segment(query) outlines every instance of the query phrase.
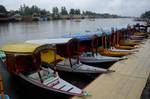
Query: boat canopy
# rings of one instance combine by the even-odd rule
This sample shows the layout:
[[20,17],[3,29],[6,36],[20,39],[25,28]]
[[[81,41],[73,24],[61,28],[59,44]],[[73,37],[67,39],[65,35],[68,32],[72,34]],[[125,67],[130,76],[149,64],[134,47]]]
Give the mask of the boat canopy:
[[73,38],[57,38],[53,39],[42,39],[34,40],[30,40],[26,41],[26,43],[37,44],[43,45],[44,44],[52,44],[50,45],[63,44],[68,42]]
[[75,34],[70,34],[62,36],[64,38],[74,38],[80,40],[80,41],[91,40],[91,37],[95,34],[85,33],[81,34],[83,33],[77,33]]
[[[40,67],[41,61],[44,62],[50,63],[56,60],[64,60],[64,58],[60,56],[55,54],[55,52],[54,52],[55,50],[54,46],[50,44],[51,45],[47,44],[38,44],[24,43],[21,43],[17,44],[9,44],[5,45],[0,48],[0,51],[5,52],[7,58],[6,59],[6,64],[8,65],[8,69],[10,73],[14,73],[15,72],[19,73],[20,72],[24,73],[31,70],[28,69],[32,68],[32,70],[38,69]],[[16,66],[15,69],[14,68],[13,70],[14,66]],[[51,51],[53,50],[54,50],[54,51]],[[51,58],[48,58],[49,57]]]
[[16,43],[14,44],[7,44],[1,47],[0,48],[1,51],[7,52],[20,53],[30,53],[34,52],[37,48],[41,46],[42,45],[37,44],[33,44],[21,43]]
[[[97,32],[90,32],[80,33],[70,34],[64,35],[61,37],[66,38],[74,38],[80,40],[80,41],[91,40],[94,35],[99,36],[97,37],[101,37],[103,33],[103,32],[100,31],[95,31]],[[109,31],[105,32],[104,32],[106,35],[110,35],[112,33]]]
[[8,53],[13,53],[17,55],[28,54],[40,52],[42,50],[48,49],[52,49],[53,51],[54,47],[53,45],[44,44],[42,45],[43,44],[38,44],[24,43],[16,43],[14,44],[7,44],[1,47],[0,46],[0,51],[2,51]]
[[[112,34],[111,30],[107,29],[109,28],[105,28],[100,31],[101,30],[97,31],[90,32],[92,31],[88,32],[76,33],[72,34],[68,34],[61,36],[64,38],[75,38],[81,40],[79,41],[91,40],[91,36],[96,35],[99,37],[100,37],[104,34],[107,35],[111,35]],[[126,28],[126,25],[118,25],[120,26],[117,25],[112,27],[114,28],[113,29],[121,30],[122,29]]]

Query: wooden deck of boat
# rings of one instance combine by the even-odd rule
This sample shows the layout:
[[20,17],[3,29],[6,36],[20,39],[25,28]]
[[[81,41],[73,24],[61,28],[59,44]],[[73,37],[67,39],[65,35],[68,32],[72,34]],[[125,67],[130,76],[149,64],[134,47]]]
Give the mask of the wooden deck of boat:
[[85,90],[91,94],[91,96],[83,97],[74,97],[71,99],[140,99],[140,97],[145,86],[150,72],[150,40],[146,40],[145,44],[140,45],[139,52],[137,52],[134,54],[127,56],[128,58],[127,60],[123,60],[116,63],[109,69],[112,69],[117,71],[109,74],[102,74],[86,87]]

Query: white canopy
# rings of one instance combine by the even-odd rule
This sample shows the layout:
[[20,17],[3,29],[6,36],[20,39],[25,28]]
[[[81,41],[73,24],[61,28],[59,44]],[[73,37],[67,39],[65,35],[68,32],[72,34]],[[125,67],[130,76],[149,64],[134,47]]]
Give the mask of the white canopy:
[[58,44],[62,44],[66,43],[73,38],[56,38],[54,39],[45,39],[33,40],[29,40],[24,43],[38,44],[42,45],[47,44],[55,44],[53,45]]

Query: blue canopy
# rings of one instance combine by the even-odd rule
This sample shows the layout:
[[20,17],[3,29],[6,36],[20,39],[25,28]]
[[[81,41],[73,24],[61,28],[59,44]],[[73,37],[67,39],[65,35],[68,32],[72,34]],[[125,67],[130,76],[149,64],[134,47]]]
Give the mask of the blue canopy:
[[[98,37],[102,36],[103,32],[105,35],[110,35],[111,33],[111,29],[105,28],[104,27],[103,31],[87,32],[79,33],[72,34],[68,34],[61,36],[64,38],[75,38],[81,40],[79,41],[90,40],[92,39],[92,36],[97,35]],[[127,26],[123,25],[119,25],[121,26],[114,26],[114,29],[119,29],[117,30],[125,28]]]
[[92,36],[91,34],[86,34],[82,33],[84,34],[78,33],[74,34],[68,34],[61,37],[68,38],[75,38],[81,41],[88,40],[90,40]]
[[102,34],[102,32],[83,32],[85,33],[80,33],[70,34],[64,35],[61,37],[70,38],[75,38],[80,40],[81,41],[87,40],[91,40],[92,36],[97,35],[97,36],[101,36]]
[[[98,37],[102,36],[103,32],[99,31],[95,31],[97,32],[88,32],[80,33],[70,34],[64,35],[61,37],[68,38],[75,38],[80,40],[81,41],[87,40],[91,40],[94,35],[98,36]],[[108,31],[104,33],[107,34],[105,35],[110,34],[112,33]]]

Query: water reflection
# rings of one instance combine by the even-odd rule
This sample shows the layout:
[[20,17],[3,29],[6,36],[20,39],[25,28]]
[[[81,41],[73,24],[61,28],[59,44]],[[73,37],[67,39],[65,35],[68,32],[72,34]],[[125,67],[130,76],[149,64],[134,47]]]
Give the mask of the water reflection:
[[104,28],[109,28],[109,29],[114,26],[123,25],[132,24],[137,23],[131,20],[133,19],[95,19],[95,21],[91,21],[88,19],[83,19],[85,20],[81,20],[81,22],[77,22],[74,20],[57,20],[51,21],[27,22],[22,22],[10,23],[6,23],[0,24],[0,45],[2,44],[16,42],[22,42],[26,40],[32,39],[47,38],[55,37],[59,37],[65,34],[80,32],[84,32],[88,30],[89,31],[95,31],[99,28],[101,27]]

